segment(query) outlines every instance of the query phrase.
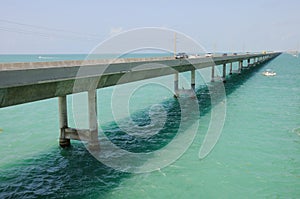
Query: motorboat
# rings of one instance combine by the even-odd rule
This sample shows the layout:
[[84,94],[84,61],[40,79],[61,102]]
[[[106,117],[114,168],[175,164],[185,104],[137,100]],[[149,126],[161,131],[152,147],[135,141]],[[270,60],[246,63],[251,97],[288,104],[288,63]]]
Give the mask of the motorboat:
[[275,76],[276,74],[277,73],[271,70],[272,69],[268,69],[262,73],[262,75],[267,76]]

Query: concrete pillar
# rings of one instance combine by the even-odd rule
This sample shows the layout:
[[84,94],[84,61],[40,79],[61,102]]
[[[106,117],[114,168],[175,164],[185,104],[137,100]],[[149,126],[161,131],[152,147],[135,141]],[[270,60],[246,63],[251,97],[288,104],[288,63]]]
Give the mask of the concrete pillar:
[[215,72],[215,66],[213,64],[212,68],[211,79],[212,82],[214,82]]
[[195,69],[191,70],[191,88],[194,92],[195,90]]
[[100,148],[98,137],[98,132],[97,113],[97,95],[96,90],[92,90],[88,91],[88,103],[89,119],[89,123],[90,139],[88,143],[88,146],[89,150],[99,150]]
[[250,59],[248,59],[247,62],[247,67],[250,67]]
[[226,82],[226,63],[224,63],[223,66],[223,73],[222,78],[223,82]]
[[177,71],[174,75],[174,97],[178,97],[179,92],[178,94],[179,87],[178,85],[179,83],[179,74]]
[[241,74],[242,69],[243,61],[239,61],[238,74]]
[[58,96],[59,114],[59,124],[60,132],[59,141],[59,145],[64,148],[70,146],[70,139],[66,139],[65,136],[65,129],[68,128],[67,108],[67,97],[65,96],[60,96],[59,98]]

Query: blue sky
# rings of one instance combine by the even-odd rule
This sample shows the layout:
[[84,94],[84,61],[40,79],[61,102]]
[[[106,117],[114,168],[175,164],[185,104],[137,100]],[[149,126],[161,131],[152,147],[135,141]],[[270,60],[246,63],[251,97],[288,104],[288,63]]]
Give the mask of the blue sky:
[[275,0],[251,0],[203,1],[199,0],[181,1],[162,0],[142,1],[117,1],[113,0],[107,1],[85,0],[46,0],[42,1],[34,0],[1,0],[0,27],[0,54],[23,53],[87,53],[99,43],[117,33],[135,28],[148,27],[160,27],[173,29],[186,34],[196,40],[208,51],[250,51],[299,49],[300,35],[300,1],[294,0],[279,1]]

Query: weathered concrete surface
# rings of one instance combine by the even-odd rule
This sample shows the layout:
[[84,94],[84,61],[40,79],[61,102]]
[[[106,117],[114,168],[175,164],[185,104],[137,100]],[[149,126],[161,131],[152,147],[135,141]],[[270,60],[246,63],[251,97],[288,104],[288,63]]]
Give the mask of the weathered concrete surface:
[[170,57],[160,58],[140,58],[109,60],[71,61],[49,62],[21,63],[4,63],[0,64],[0,107],[5,107],[13,105],[25,103],[85,91],[96,88],[100,88],[146,79],[173,74],[177,71],[182,72],[189,71],[226,63],[230,63],[260,57],[267,57],[271,59],[279,55],[281,53],[270,53],[266,54],[252,54],[206,58],[176,59]]

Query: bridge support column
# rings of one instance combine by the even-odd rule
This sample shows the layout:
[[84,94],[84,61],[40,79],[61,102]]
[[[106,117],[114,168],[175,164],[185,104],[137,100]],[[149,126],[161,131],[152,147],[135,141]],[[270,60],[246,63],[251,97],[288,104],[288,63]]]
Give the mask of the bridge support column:
[[177,71],[174,75],[174,97],[177,97],[175,98],[179,97],[179,91],[178,93],[179,89],[179,85],[178,87],[179,81],[179,74]]
[[66,96],[62,96],[58,98],[59,104],[59,122],[60,128],[59,145],[64,148],[70,146],[70,139],[87,141],[88,143],[88,149],[91,151],[99,151],[100,147],[98,137],[97,111],[97,101],[96,90],[90,90],[92,91],[88,91],[88,109],[89,125],[89,129],[77,129],[68,127],[67,108],[67,98]]
[[211,78],[211,82],[214,82],[215,72],[215,66],[213,64],[212,69]]
[[243,65],[242,67],[243,64],[243,61],[239,61],[238,72],[238,74],[241,74],[242,69]]
[[195,69],[191,70],[191,88],[194,92],[195,90]]
[[196,97],[195,86],[195,69],[194,69],[192,70],[191,71],[191,83],[190,96],[191,98],[195,98]]
[[249,68],[251,66],[250,63],[250,59],[248,59],[247,62],[247,67]]
[[223,71],[222,80],[225,84],[226,80],[226,63],[224,63],[223,66]]
[[230,64],[230,70],[229,74],[232,75],[232,61]]
[[60,96],[59,98],[58,96],[59,114],[59,124],[60,132],[59,141],[59,145],[64,148],[70,146],[70,139],[67,139],[65,133],[66,128],[68,128],[68,124],[67,109],[67,96]]
[[96,90],[89,90],[88,93],[88,101],[89,119],[89,126],[90,136],[88,142],[88,146],[89,150],[96,151],[94,150],[99,150],[100,148],[98,137],[98,132],[97,113],[97,95]]

